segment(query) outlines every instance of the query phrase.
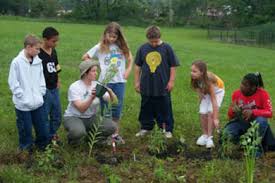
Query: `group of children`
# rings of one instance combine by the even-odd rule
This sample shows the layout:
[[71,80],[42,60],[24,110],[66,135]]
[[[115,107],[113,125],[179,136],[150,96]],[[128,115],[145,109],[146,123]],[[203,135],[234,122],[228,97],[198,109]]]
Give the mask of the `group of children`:
[[[121,117],[125,92],[125,85],[130,74],[134,62],[134,87],[141,97],[139,120],[141,126],[140,130],[136,135],[137,137],[142,136],[152,130],[156,121],[159,127],[163,129],[164,135],[168,138],[172,138],[173,124],[174,122],[172,108],[171,93],[174,87],[176,75],[176,68],[180,64],[171,46],[167,43],[162,41],[159,27],[155,26],[148,27],[146,31],[146,35],[148,42],[144,44],[138,49],[134,60],[120,26],[118,23],[113,22],[108,24],[104,31],[100,42],[85,53],[82,58],[84,64],[80,63],[80,70],[89,73],[91,69],[97,71],[93,66],[95,65],[94,59],[98,60],[98,70],[100,70],[99,81],[103,79],[111,64],[116,66],[118,72],[106,86],[118,97],[118,104],[112,106],[112,120],[117,124],[116,129],[112,135],[112,138],[124,144],[123,138],[119,135],[119,129],[118,125]],[[58,138],[57,133],[61,120],[61,109],[58,89],[60,85],[58,74],[61,70],[59,65],[55,48],[58,38],[58,33],[53,27],[48,27],[43,32],[43,42],[41,48],[39,39],[32,35],[28,35],[25,39],[24,48],[17,57],[13,59],[10,69],[9,82],[10,88],[13,94],[13,101],[15,106],[19,136],[19,145],[20,149],[27,149],[31,148],[33,143],[32,136],[32,125],[34,126],[36,134],[36,139],[35,143],[39,148],[43,148],[49,143],[50,139]],[[214,147],[213,136],[214,128],[219,129],[219,108],[222,103],[225,92],[223,81],[215,74],[207,71],[207,64],[203,61],[194,61],[191,67],[191,87],[198,93],[200,106],[199,109],[202,131],[203,134],[197,139],[197,145],[206,146],[208,149]],[[255,74],[243,79],[240,90],[233,94],[232,102],[237,103],[243,110],[246,122],[255,119],[265,118],[259,123],[267,125],[267,118],[272,116],[272,111],[270,99],[268,94],[259,83],[260,79]],[[69,105],[80,105],[79,110],[83,109],[81,101],[87,110],[95,98],[93,91],[88,92],[89,98],[77,98],[77,101],[71,97]],[[235,114],[231,107],[229,117],[234,118]],[[233,134],[232,129],[237,129],[237,127],[228,126],[229,131]],[[72,90],[71,96],[77,96]],[[91,78],[84,81],[93,82]],[[102,108],[105,101],[101,100]],[[95,76],[91,73],[90,77]]]
[[[61,106],[59,96],[59,84],[58,74],[61,70],[59,65],[55,48],[59,38],[59,33],[54,27],[47,27],[42,31],[43,43],[34,35],[26,35],[24,42],[24,47],[16,57],[12,60],[9,75],[8,82],[13,95],[13,101],[15,105],[16,117],[16,124],[18,129],[19,143],[19,148],[22,150],[32,150],[34,142],[39,149],[44,149],[50,141],[52,139],[58,139],[57,131],[61,123]],[[35,142],[32,137],[32,126],[34,127],[36,134]]]

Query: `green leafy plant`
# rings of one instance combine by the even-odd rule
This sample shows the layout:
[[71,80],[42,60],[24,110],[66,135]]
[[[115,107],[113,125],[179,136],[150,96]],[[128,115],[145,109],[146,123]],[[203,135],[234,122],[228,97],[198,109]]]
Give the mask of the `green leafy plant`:
[[246,168],[246,172],[247,182],[249,183],[253,183],[254,177],[255,166],[255,162],[256,154],[259,149],[259,147],[261,143],[262,138],[259,135],[259,124],[254,121],[255,122],[251,122],[251,126],[244,135],[241,136],[241,144],[244,149],[245,160]]
[[107,86],[106,86],[113,78],[113,77],[117,74],[118,70],[117,66],[115,64],[111,64],[107,69],[105,74],[101,80],[101,81],[98,82],[96,86],[96,96],[98,97],[102,97],[107,90]]
[[106,72],[102,80],[103,81],[99,81],[104,85],[105,85],[111,81],[116,74],[117,74],[118,70],[117,66],[114,64],[110,64],[110,65],[106,71]]
[[179,142],[177,145],[177,153],[183,153],[186,151],[187,145],[186,147],[186,142],[184,141],[186,141],[183,135],[180,135]]
[[121,182],[121,178],[117,175],[113,173],[108,177],[108,182],[111,183],[120,183]]
[[114,173],[113,168],[109,165],[105,164],[101,166],[100,170],[105,176],[106,178],[107,176],[107,182],[110,183],[118,183],[122,182],[121,178],[117,175]]
[[135,147],[132,152],[133,156],[133,161],[137,161],[136,154],[137,156],[138,151],[137,147],[136,149]]
[[213,159],[213,160],[205,162],[202,166],[199,172],[196,182],[203,183],[240,183],[240,178],[242,178],[244,174],[243,167],[243,163],[240,161],[234,161],[231,159]]
[[205,173],[204,171],[205,175],[204,173],[204,180],[202,181],[207,182],[213,182],[213,178],[216,174],[215,165],[214,163],[209,163],[205,165],[204,169]]
[[160,181],[164,179],[165,179],[165,171],[163,167],[164,166],[158,166],[155,170],[154,168],[154,173],[155,179],[159,180]]
[[159,128],[155,128],[151,134],[149,142],[149,147],[148,145],[149,151],[149,152],[156,155],[158,154],[165,153],[167,150],[167,143],[165,138],[162,132]]
[[100,167],[100,171],[107,177],[111,175],[113,171],[113,170],[111,166],[107,164],[104,164]]
[[38,154],[36,156],[37,161],[37,165],[39,169],[46,172],[55,170],[55,168],[62,168],[64,165],[63,159],[61,158],[62,150],[55,140],[52,140],[51,144],[49,144],[46,148],[44,152],[38,152]]
[[236,102],[233,102],[232,106],[232,110],[233,110],[235,114],[235,118],[242,121],[244,120],[243,116],[242,112],[243,114],[243,109],[239,106],[238,105]]
[[159,160],[157,160],[156,163],[156,168],[154,170],[154,179],[159,182],[175,182],[176,180],[175,176],[172,172],[168,172],[165,170],[163,161]]
[[229,133],[225,130],[223,130],[221,134],[221,139],[222,143],[221,144],[221,148],[219,150],[220,156],[223,158],[227,158],[231,156],[235,152],[236,148],[237,144],[236,146],[232,141],[232,138]]
[[94,145],[99,141],[101,136],[100,135],[102,132],[100,130],[101,125],[103,120],[100,114],[97,114],[96,117],[96,119],[94,123],[92,123],[91,129],[88,133],[88,138],[89,152],[88,156],[91,157]]

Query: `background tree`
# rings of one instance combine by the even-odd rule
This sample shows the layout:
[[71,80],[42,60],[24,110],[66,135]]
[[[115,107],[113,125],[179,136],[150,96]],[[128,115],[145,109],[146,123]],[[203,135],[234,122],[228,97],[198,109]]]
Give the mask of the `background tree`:
[[223,27],[241,27],[266,23],[275,21],[275,0],[0,0],[0,13],[4,14],[37,17],[57,17],[57,12],[64,11],[68,11],[73,12],[68,16],[64,16],[64,18],[72,18],[76,20],[93,21],[118,21],[130,24],[140,25],[143,24],[157,24],[174,26],[175,25],[184,25],[188,24],[202,27],[206,27],[209,25]]

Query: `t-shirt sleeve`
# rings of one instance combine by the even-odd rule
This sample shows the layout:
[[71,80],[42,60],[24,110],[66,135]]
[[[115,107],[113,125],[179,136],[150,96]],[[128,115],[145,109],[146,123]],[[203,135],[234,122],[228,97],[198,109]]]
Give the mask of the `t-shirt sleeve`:
[[136,65],[141,67],[143,64],[143,62],[141,53],[141,49],[140,47],[137,51],[135,58],[135,63]]
[[171,46],[167,44],[168,58],[170,67],[175,67],[180,66],[179,60],[178,59],[173,50]]
[[98,53],[100,48],[100,44],[98,44],[96,45],[89,50],[88,51],[87,53],[91,59],[92,58],[98,59]]
[[79,100],[81,100],[81,93],[80,89],[75,86],[76,85],[71,85],[68,92],[68,101],[71,102]]

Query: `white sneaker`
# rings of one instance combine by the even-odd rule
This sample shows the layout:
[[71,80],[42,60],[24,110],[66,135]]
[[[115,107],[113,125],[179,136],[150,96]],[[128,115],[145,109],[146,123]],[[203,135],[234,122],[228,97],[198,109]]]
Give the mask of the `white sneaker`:
[[208,136],[204,134],[202,135],[198,138],[198,139],[196,143],[198,145],[203,146],[207,144]]
[[207,148],[214,148],[215,146],[213,140],[213,136],[209,136],[207,140],[206,147]]
[[148,130],[141,129],[138,133],[137,132],[135,136],[138,137],[143,136],[149,132]]
[[166,138],[172,138],[173,136],[171,132],[165,132],[164,134]]

